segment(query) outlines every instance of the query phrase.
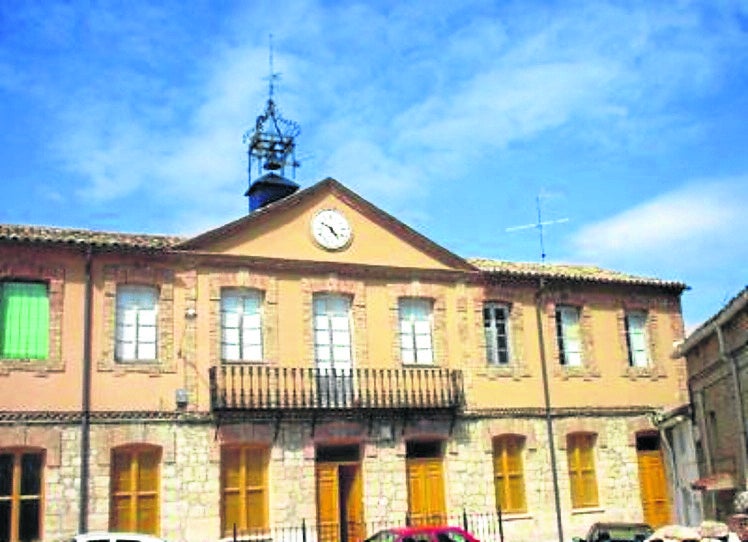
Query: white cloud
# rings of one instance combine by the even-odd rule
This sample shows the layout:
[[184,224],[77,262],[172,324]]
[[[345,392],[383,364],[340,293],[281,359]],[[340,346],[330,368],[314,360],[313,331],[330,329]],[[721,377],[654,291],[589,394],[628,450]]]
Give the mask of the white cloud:
[[740,240],[748,228],[748,176],[716,180],[699,180],[640,204],[606,220],[584,226],[575,233],[571,241],[573,259],[603,263],[607,266],[656,270],[676,267],[682,271],[690,269],[716,268],[728,262],[739,262],[748,257],[748,247]]

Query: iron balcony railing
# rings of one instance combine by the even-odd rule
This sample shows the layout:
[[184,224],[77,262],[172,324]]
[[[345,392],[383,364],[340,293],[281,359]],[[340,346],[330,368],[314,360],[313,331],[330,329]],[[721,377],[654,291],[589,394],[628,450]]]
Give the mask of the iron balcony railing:
[[214,411],[269,410],[370,409],[454,409],[460,407],[463,401],[462,371],[439,368],[365,369],[329,369],[272,367],[232,363],[210,368],[211,407]]

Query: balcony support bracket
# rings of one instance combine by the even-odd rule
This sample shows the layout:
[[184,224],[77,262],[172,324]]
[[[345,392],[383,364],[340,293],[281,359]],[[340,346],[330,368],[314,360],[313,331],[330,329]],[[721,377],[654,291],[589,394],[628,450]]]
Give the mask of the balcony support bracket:
[[457,409],[453,409],[452,412],[449,429],[449,434],[450,438],[453,434],[453,431],[457,421],[458,415]]
[[274,430],[273,441],[274,445],[276,443],[279,435],[281,424],[281,423],[283,416],[283,411],[279,410],[275,418]]

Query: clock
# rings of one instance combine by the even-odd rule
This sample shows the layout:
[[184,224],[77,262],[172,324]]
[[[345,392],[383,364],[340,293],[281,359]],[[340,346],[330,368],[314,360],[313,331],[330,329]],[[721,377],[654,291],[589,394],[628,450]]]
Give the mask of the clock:
[[352,238],[352,229],[347,219],[343,213],[336,209],[329,208],[318,211],[313,217],[310,224],[311,228],[311,233],[315,241],[322,247],[328,250],[339,250],[348,246]]

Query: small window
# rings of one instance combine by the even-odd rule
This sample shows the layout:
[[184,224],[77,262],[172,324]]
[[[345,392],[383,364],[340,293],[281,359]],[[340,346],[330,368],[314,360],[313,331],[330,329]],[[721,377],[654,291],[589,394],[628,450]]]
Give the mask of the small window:
[[221,344],[222,360],[227,361],[249,361],[258,362],[263,360],[262,319],[262,293],[255,290],[223,290],[221,297]]
[[626,336],[628,352],[628,359],[630,367],[645,367],[649,365],[649,358],[647,344],[647,335],[646,330],[647,314],[643,311],[626,312],[625,319]]
[[576,508],[598,507],[598,495],[594,456],[595,435],[588,433],[574,433],[567,436],[567,451],[572,507]]
[[508,332],[509,316],[509,307],[503,304],[491,303],[485,303],[483,311],[487,361],[489,365],[508,365],[510,357]]
[[1,282],[0,287],[0,358],[7,359],[47,359],[49,355],[49,335],[50,307],[47,283],[33,282]]
[[158,292],[155,287],[148,286],[120,285],[117,289],[116,332],[116,360],[121,362],[140,361],[155,361],[157,357],[157,312]]
[[432,336],[432,301],[427,299],[411,298],[404,298],[399,301],[399,310],[400,340],[402,360],[403,364],[432,364],[434,360]]
[[580,323],[580,308],[572,306],[557,306],[556,311],[556,324],[557,340],[559,356],[559,363],[564,366],[575,367],[582,366],[582,347]]

